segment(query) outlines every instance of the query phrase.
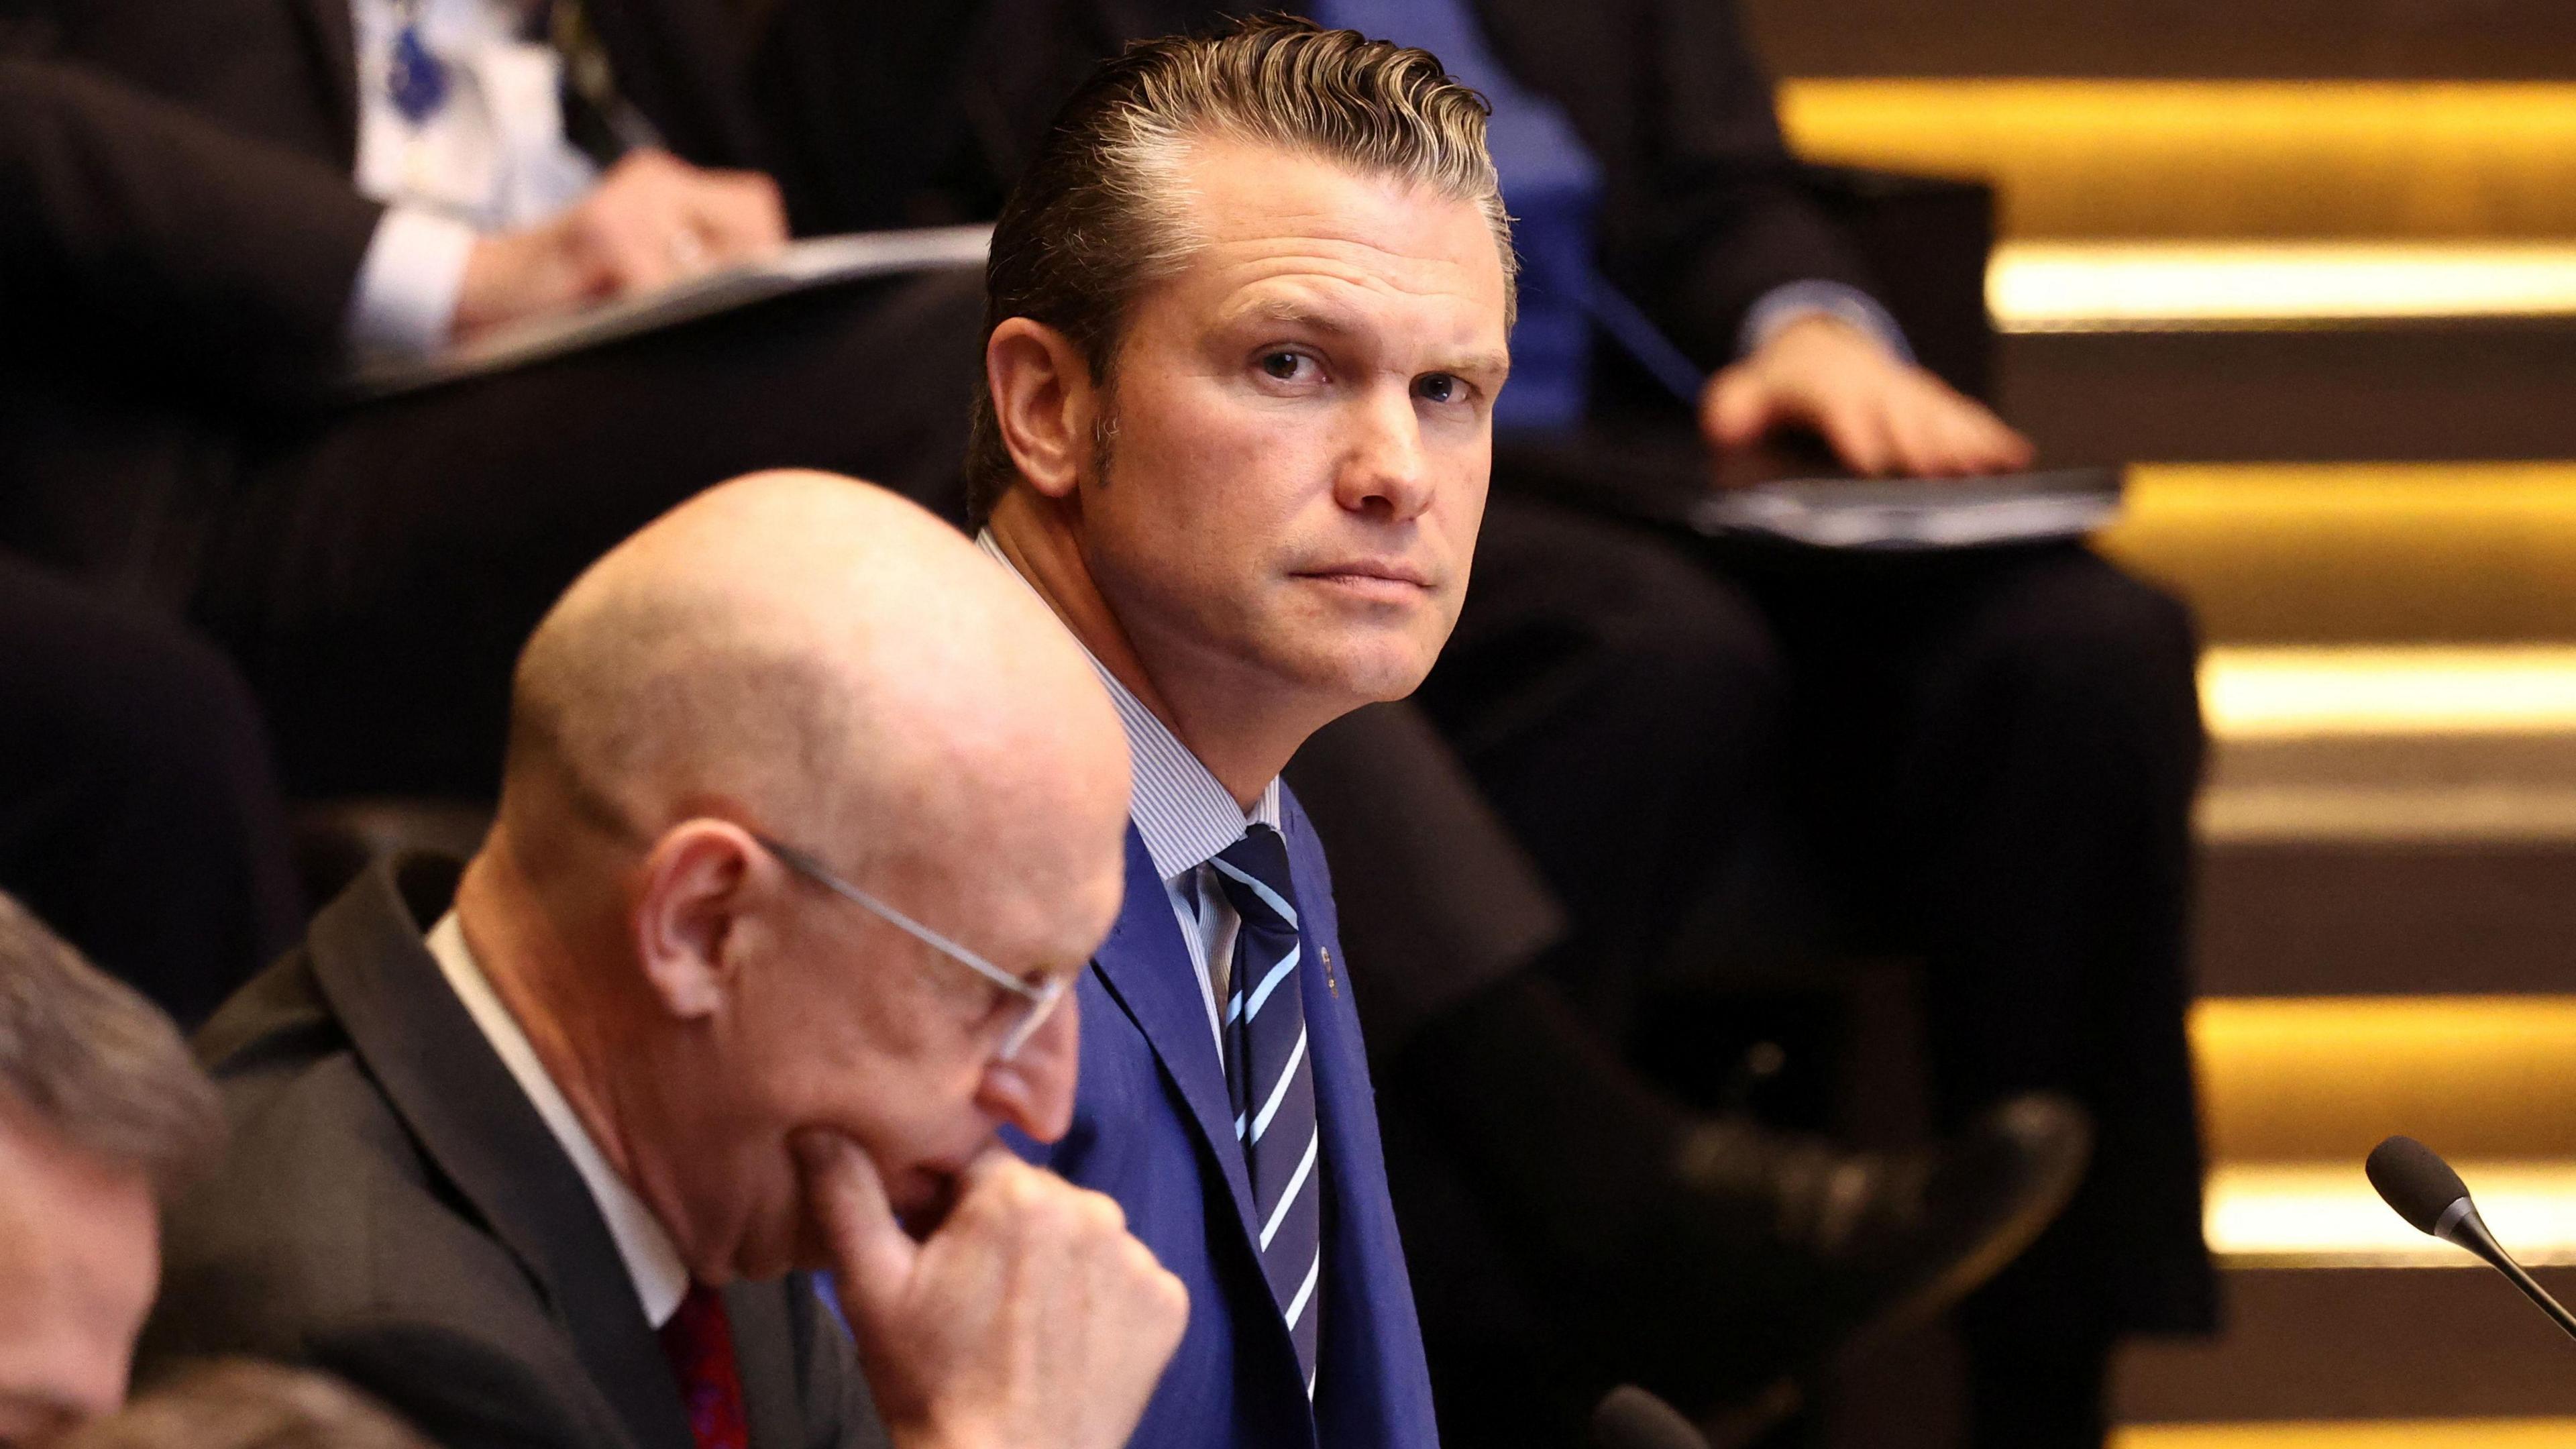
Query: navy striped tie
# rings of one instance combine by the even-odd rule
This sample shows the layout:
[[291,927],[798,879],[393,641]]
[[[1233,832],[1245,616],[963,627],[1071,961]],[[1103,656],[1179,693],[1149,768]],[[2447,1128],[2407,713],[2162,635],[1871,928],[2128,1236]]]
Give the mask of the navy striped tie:
[[1246,1154],[1265,1275],[1291,1333],[1310,1395],[1317,1365],[1320,1279],[1320,1138],[1299,974],[1302,956],[1299,921],[1284,840],[1272,827],[1257,823],[1211,862],[1226,897],[1239,916],[1226,1013],[1227,1076],[1237,1136]]

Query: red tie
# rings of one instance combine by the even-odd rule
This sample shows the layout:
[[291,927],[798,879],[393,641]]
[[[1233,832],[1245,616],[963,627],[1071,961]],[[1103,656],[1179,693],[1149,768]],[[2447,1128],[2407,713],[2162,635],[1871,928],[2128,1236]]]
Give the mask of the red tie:
[[697,1449],[748,1449],[748,1438],[740,1384],[728,1319],[721,1296],[715,1289],[693,1284],[670,1321],[660,1330],[660,1341],[678,1380]]

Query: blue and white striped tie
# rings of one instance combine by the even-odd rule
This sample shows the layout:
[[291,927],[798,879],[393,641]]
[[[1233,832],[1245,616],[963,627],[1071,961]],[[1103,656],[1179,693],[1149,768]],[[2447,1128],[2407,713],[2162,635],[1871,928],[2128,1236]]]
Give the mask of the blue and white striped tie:
[[1320,1318],[1320,1138],[1299,975],[1302,956],[1299,921],[1284,840],[1268,825],[1256,824],[1211,862],[1226,897],[1239,916],[1226,1014],[1227,1076],[1237,1136],[1246,1154],[1266,1277],[1289,1327],[1310,1395],[1314,1386]]

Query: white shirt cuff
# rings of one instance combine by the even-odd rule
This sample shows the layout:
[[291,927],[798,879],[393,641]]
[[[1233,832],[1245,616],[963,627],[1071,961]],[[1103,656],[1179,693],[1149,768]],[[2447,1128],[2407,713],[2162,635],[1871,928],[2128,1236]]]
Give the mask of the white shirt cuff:
[[1916,360],[1900,326],[1879,302],[1861,290],[1842,283],[1823,280],[1804,280],[1778,285],[1758,298],[1746,314],[1739,338],[1739,355],[1750,354],[1799,317],[1820,312],[1843,321],[1874,337],[1896,357],[1909,363]]
[[359,269],[348,317],[348,335],[353,355],[362,360],[427,357],[447,346],[466,269],[479,234],[468,224],[430,210],[396,203],[384,211]]

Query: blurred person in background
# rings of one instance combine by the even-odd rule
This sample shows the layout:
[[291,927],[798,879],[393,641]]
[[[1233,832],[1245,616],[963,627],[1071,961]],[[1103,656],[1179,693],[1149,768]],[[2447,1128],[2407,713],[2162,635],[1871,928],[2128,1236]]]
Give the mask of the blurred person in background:
[[0,884],[94,961],[141,991],[184,1025],[202,1020],[225,995],[292,942],[302,923],[302,904],[289,856],[283,810],[259,710],[237,673],[216,649],[159,613],[0,553],[0,832]]
[[[0,10],[0,275],[8,276],[11,324],[0,351],[0,543],[200,625],[237,658],[266,707],[292,795],[422,793],[488,799],[495,785],[508,658],[578,569],[661,510],[717,480],[771,465],[856,472],[920,494],[953,485],[973,367],[974,277],[954,271],[839,287],[492,376],[368,402],[343,390],[361,365],[419,360],[511,324],[568,313],[775,254],[792,231],[899,224],[906,173],[879,163],[862,207],[772,173],[775,145],[748,95],[742,18],[719,0],[13,0]],[[871,94],[902,114],[907,94],[879,84]]]
[[226,1360],[200,1365],[154,1387],[118,1412],[93,1420],[61,1441],[56,1449],[431,1449],[429,1442],[376,1403],[343,1384],[319,1373],[249,1360]]
[[173,1193],[222,1151],[223,1126],[216,1095],[170,1022],[140,996],[97,971],[10,898],[0,894],[0,1306],[0,1444],[31,1449],[124,1401],[135,1339],[160,1278],[159,1212]]

